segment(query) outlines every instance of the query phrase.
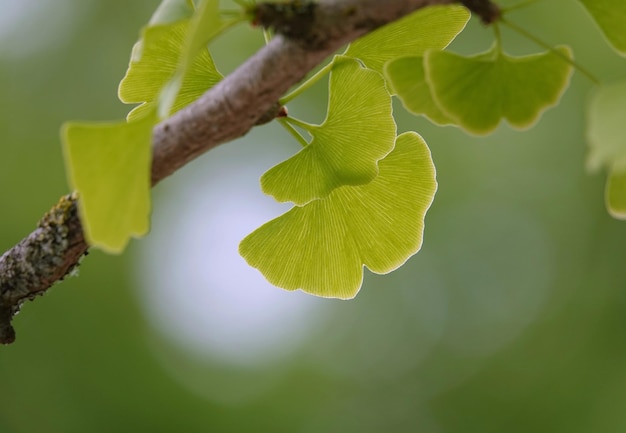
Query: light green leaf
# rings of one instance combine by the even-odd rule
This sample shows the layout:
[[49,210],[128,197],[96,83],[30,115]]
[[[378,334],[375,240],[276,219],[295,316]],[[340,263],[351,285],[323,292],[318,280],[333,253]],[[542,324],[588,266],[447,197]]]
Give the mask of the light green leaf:
[[589,146],[589,154],[587,160],[587,165],[590,170],[596,171],[602,167],[607,167],[609,171],[605,192],[605,199],[608,212],[614,217],[620,219],[626,219],[626,136],[625,132],[626,116],[626,81],[600,86],[595,91],[590,101],[587,117],[587,135]]
[[383,77],[375,71],[361,67],[360,62],[347,57],[337,56],[331,72],[328,109],[327,117],[321,126],[309,125],[309,131],[313,137],[311,143],[291,158],[277,165],[264,174],[261,179],[262,190],[280,202],[291,201],[299,205],[327,196],[333,189],[345,185],[360,185],[372,181],[378,173],[377,162],[384,157],[393,149],[396,132],[396,126],[392,114],[391,97],[386,89]]
[[137,237],[145,235],[149,228],[150,200],[150,176],[152,129],[157,120],[154,110],[148,116],[128,122],[124,121],[106,124],[67,123],[64,127],[62,133],[65,160],[70,184],[79,194],[79,209],[86,239],[89,244],[117,254],[123,250],[131,236]]
[[592,16],[601,29],[606,38],[615,49],[623,55],[626,55],[626,32],[624,28],[624,23],[626,23],[626,1],[622,0],[580,0],[583,5]]
[[[171,80],[178,69],[181,52],[190,23],[188,19],[170,24],[147,27],[143,32],[142,40],[135,45],[127,73],[120,83],[118,94],[121,101],[125,103],[143,103],[129,114],[129,118],[139,117],[143,116],[145,110],[156,104],[165,85]],[[207,49],[205,49],[200,51],[186,72],[184,81],[169,112],[171,114],[196,100],[202,94],[223,78],[218,71]]]
[[436,189],[435,171],[428,148],[420,136],[412,131],[399,136],[394,150],[380,162],[380,173],[371,183],[360,186],[346,186],[336,189],[326,198],[313,201],[302,207],[296,206],[285,214],[267,223],[245,238],[239,248],[241,254],[250,265],[258,269],[274,285],[289,290],[299,289],[318,296],[347,299],[356,296],[362,283],[364,265],[377,274],[385,274],[399,267],[421,248],[425,214],[433,199]]
[[159,100],[159,115],[164,118],[171,113],[176,105],[179,95],[188,79],[189,72],[195,64],[198,53],[204,50],[209,42],[231,26],[245,20],[245,14],[226,20],[221,17],[219,10],[219,0],[200,0],[198,7],[191,20],[182,45],[175,74],[162,90]]
[[626,170],[611,170],[606,184],[605,195],[605,200],[608,212],[612,216],[617,219],[626,220]]
[[591,98],[587,118],[587,136],[590,148],[587,163],[589,169],[595,171],[604,166],[610,168],[626,159],[626,81],[598,87]]
[[489,51],[472,57],[466,57],[452,53],[440,51],[428,51],[424,57],[426,77],[431,89],[434,99],[441,110],[458,124],[468,131],[477,134],[487,134],[495,130],[502,119],[506,119],[512,127],[522,129],[527,128],[534,124],[547,108],[556,104],[568,86],[573,67],[566,59],[571,58],[571,50],[566,47],[558,47],[554,49],[557,53],[553,52],[517,57],[513,57],[503,53],[497,43]]
[[162,24],[169,24],[181,20],[190,18],[193,14],[195,7],[192,0],[163,0],[156,10],[153,14],[149,22],[149,26],[152,26]]
[[346,56],[358,58],[368,67],[382,73],[384,64],[391,59],[406,56],[422,56],[426,50],[433,49],[441,50],[447,46],[463,29],[471,16],[465,7],[454,5],[445,6],[434,6],[423,8],[397,21],[387,25],[359,39],[351,44],[345,52]]
[[388,62],[385,67],[385,74],[388,84],[392,88],[392,93],[398,96],[407,110],[417,115],[424,115],[438,125],[455,124],[438,106],[433,99],[429,85],[426,81],[422,57],[403,57]]

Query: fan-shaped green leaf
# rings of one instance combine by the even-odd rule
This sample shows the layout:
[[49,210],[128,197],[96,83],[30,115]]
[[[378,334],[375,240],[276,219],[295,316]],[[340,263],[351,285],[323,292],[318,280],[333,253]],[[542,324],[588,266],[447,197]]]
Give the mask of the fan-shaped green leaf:
[[587,119],[587,136],[590,148],[587,162],[588,168],[595,171],[604,166],[611,168],[616,164],[626,160],[626,81],[598,87],[590,101]]
[[62,132],[66,165],[70,184],[79,194],[79,208],[85,236],[89,244],[114,253],[122,252],[131,236],[137,237],[146,234],[149,228],[150,198],[150,174],[152,129],[157,120],[154,110],[148,116],[128,122],[124,121],[106,124],[67,123]]
[[625,132],[626,112],[626,81],[598,87],[590,101],[587,119],[587,136],[590,148],[587,163],[589,169],[595,171],[603,166],[609,168],[609,175],[606,186],[605,195],[606,206],[610,214],[615,218],[626,219],[626,136]]
[[619,170],[613,169],[609,174],[605,191],[605,201],[609,214],[615,218],[624,220],[626,217],[626,170]]
[[489,51],[472,57],[465,57],[457,54],[441,51],[430,51],[425,54],[424,62],[427,82],[429,83],[434,99],[441,110],[467,131],[477,134],[486,134],[492,132],[503,118],[512,126],[520,129],[529,127],[538,120],[543,111],[557,103],[567,86],[573,69],[571,65],[565,58],[571,58],[571,51],[566,47],[557,47],[553,52],[517,57],[507,56],[496,43]]
[[245,14],[226,20],[221,17],[219,10],[219,0],[200,0],[198,7],[190,21],[189,28],[185,35],[178,60],[176,72],[172,78],[165,86],[161,92],[159,100],[159,116],[164,117],[170,114],[175,106],[179,95],[188,79],[189,72],[193,67],[199,52],[204,51],[208,43],[232,25],[245,20]]
[[385,67],[385,73],[388,85],[392,88],[392,93],[398,96],[407,110],[417,115],[424,115],[438,125],[446,125],[455,123],[446,114],[441,111],[433,99],[429,85],[426,81],[422,57],[403,57],[388,62]]
[[345,52],[346,56],[358,58],[368,67],[382,73],[384,64],[391,59],[406,56],[421,56],[427,49],[443,49],[462,31],[470,17],[469,12],[464,7],[455,5],[446,5],[423,8],[397,21],[387,25],[359,39],[351,44]]
[[626,23],[626,1],[622,0],[580,0],[584,6],[592,16],[603,32],[606,38],[615,49],[622,54],[626,56],[626,32],[624,29],[624,23]]
[[396,131],[396,127],[392,114],[391,97],[386,89],[383,77],[376,72],[362,67],[357,60],[337,55],[331,72],[328,109],[327,117],[321,126],[311,125],[309,131],[313,137],[311,143],[294,156],[272,168],[261,177],[261,184],[263,191],[281,202],[290,201],[300,205],[315,199],[327,196],[333,189],[343,185],[358,185],[367,183],[373,180],[378,172],[377,162],[384,157],[393,149]]
[[167,24],[192,17],[195,8],[192,0],[163,0],[157,8],[150,19],[149,24],[151,26],[162,24]]
[[[144,111],[157,102],[163,88],[174,76],[179,66],[179,59],[190,23],[188,19],[174,23],[147,27],[143,32],[142,40],[137,43],[133,49],[133,54],[126,75],[121,81],[118,94],[123,103],[143,103],[133,111],[128,117],[142,116]],[[169,114],[173,113],[194,101],[207,90],[217,83],[223,77],[218,71],[207,49],[205,49],[200,51],[187,71],[184,80]]]
[[245,238],[240,245],[240,253],[250,265],[258,269],[274,285],[289,290],[301,289],[314,295],[347,299],[355,296],[362,283],[364,265],[377,274],[387,273],[398,268],[421,247],[425,213],[431,204],[436,188],[435,172],[428,147],[416,133],[410,132],[399,136],[394,150],[380,162],[380,173],[370,184],[359,186],[346,186],[336,189],[326,198],[313,201],[302,207],[296,206],[285,214],[267,223]]

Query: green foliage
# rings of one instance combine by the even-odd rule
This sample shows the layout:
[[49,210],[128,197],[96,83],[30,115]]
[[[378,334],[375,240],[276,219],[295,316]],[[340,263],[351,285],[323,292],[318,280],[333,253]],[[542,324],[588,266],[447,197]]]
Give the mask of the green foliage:
[[607,207],[612,216],[622,219],[626,219],[626,137],[623,132],[626,118],[626,81],[599,87],[594,94],[589,106],[587,132],[590,149],[587,161],[588,167],[592,170],[596,170],[603,166],[608,168],[609,174],[606,189],[606,199]]
[[361,285],[364,265],[374,272],[384,274],[398,268],[421,247],[425,214],[433,199],[436,189],[435,171],[427,144],[415,133],[405,133],[398,137],[395,148],[380,164],[380,173],[372,182],[361,186],[345,186],[336,189],[326,198],[313,201],[302,207],[296,206],[285,214],[267,223],[245,238],[240,245],[240,253],[252,267],[258,268],[272,284],[290,290],[300,289],[319,296],[347,299],[355,296]]
[[79,193],[79,205],[85,236],[90,245],[95,246],[112,253],[119,253],[124,249],[131,236],[142,236],[147,233],[149,226],[150,202],[149,198],[152,133],[152,128],[157,118],[153,110],[144,117],[127,122],[97,124],[69,123],[65,125],[62,135],[64,143],[70,185]]
[[626,31],[624,31],[624,23],[626,23],[626,3],[622,0],[579,0],[593,17],[596,22],[600,27],[606,38],[610,43],[614,49],[623,55],[626,55]]
[[[424,8],[351,44],[318,73],[280,101],[284,104],[303,93],[317,80],[330,71],[328,108],[325,121],[318,126],[290,117],[280,121],[304,148],[261,176],[261,189],[279,201],[296,205],[287,213],[264,225],[241,241],[240,253],[272,283],[289,290],[301,289],[318,296],[352,298],[360,289],[364,265],[377,274],[392,271],[420,249],[424,217],[436,191],[435,172],[426,143],[414,132],[397,137],[391,97],[396,94],[409,112],[425,116],[439,125],[454,124],[473,134],[489,134],[504,120],[517,130],[533,126],[545,110],[559,101],[576,66],[569,47],[552,48],[503,17],[500,22],[549,50],[517,58],[505,54],[496,22],[495,42],[490,50],[470,57],[443,51],[465,26],[470,16],[465,7],[450,5]],[[254,4],[240,0],[241,11],[220,12],[219,0],[201,0],[196,7],[191,0],[163,0],[133,50],[128,70],[119,87],[119,97],[124,103],[141,104],[130,112],[126,121],[109,124],[68,124],[63,133],[70,185],[81,193],[81,215],[88,242],[111,252],[121,252],[131,236],[140,236],[148,231],[151,130],[156,123],[192,102],[222,79],[206,45],[228,28],[247,19],[255,19]],[[589,118],[590,168],[608,167],[610,173],[606,194],[610,214],[626,218],[626,147],[620,127],[625,114],[626,86],[601,87],[592,101]],[[620,0],[582,1],[617,51],[626,52],[626,39],[621,27],[626,19],[626,3]],[[301,134],[303,130],[312,137],[308,142]]]
[[384,65],[390,60],[409,55],[418,56],[431,49],[442,50],[462,31],[470,17],[469,12],[464,7],[455,5],[426,7],[401,19],[397,22],[377,30],[351,43],[344,55],[360,59],[367,67],[382,73]]
[[[429,97],[418,96],[417,101],[407,101],[410,97],[412,88],[408,82],[406,70],[401,70],[398,74],[398,66],[387,69],[392,76],[391,80],[400,91],[406,89],[410,92],[406,94],[398,93],[407,106],[428,110],[425,114],[436,119],[441,123],[447,123],[448,118],[473,134],[488,134],[496,128],[502,119],[506,119],[512,126],[519,128],[527,128],[537,121],[543,110],[550,106],[555,105],[566,88],[572,71],[572,65],[563,60],[562,56],[569,58],[571,54],[568,48],[562,47],[546,53],[520,57],[511,57],[502,52],[500,45],[496,42],[490,50],[475,56],[467,57],[452,53],[440,51],[429,51],[424,56],[424,78],[430,89],[435,106],[429,101]],[[418,67],[418,82],[422,75]],[[414,58],[413,63],[420,61]],[[406,66],[406,62],[399,65]]]
[[416,115],[423,115],[436,124],[441,125],[445,125],[454,124],[454,121],[439,108],[433,97],[430,85],[427,83],[423,62],[423,57],[402,57],[386,63],[385,73],[392,92],[398,96],[407,110]]
[[384,79],[376,72],[362,67],[357,60],[337,55],[333,61],[329,87],[328,115],[321,125],[306,125],[307,130],[313,137],[312,142],[294,156],[272,168],[261,177],[262,190],[280,202],[291,201],[299,205],[305,204],[315,199],[326,197],[332,190],[343,185],[361,185],[372,181],[378,174],[377,162],[388,154],[393,148],[396,135],[396,126],[392,114],[391,97],[385,87]]
[[[120,83],[118,95],[121,101],[125,103],[143,103],[128,114],[130,119],[158,102],[161,92],[165,85],[169,83],[179,66],[179,58],[190,23],[189,18],[169,24],[149,26],[143,31],[142,38],[135,46],[129,67],[125,76]],[[217,70],[208,50],[202,50],[195,58],[186,74],[174,103],[169,111],[172,114],[195,100],[207,90],[221,80],[222,76]]]

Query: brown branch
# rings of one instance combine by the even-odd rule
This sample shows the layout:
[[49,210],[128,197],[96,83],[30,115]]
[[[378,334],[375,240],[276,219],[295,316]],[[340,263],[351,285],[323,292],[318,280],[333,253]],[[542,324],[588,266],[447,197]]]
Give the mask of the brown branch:
[[[269,13],[261,6],[255,12],[257,22],[273,27],[279,34],[267,45],[195,102],[156,126],[153,132],[153,156],[151,180],[154,185],[200,155],[220,144],[231,141],[245,134],[269,112],[278,113],[277,100],[316,66],[342,46],[366,33],[419,9],[430,5],[455,3],[454,0],[323,0],[313,6],[302,7],[301,12],[283,15]],[[16,336],[10,322],[23,302],[44,293],[55,282],[61,280],[78,265],[80,258],[89,250],[82,233],[75,196],[66,196],[42,218],[36,230],[0,257],[0,343],[11,343]]]

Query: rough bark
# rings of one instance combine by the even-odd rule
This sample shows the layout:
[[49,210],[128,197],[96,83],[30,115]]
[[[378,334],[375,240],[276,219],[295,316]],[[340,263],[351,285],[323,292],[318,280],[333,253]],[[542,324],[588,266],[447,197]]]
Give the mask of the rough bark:
[[[151,179],[154,185],[200,155],[217,146],[243,136],[256,124],[266,120],[268,113],[280,114],[277,104],[279,98],[316,66],[346,43],[416,10],[430,5],[459,3],[453,0],[325,0],[314,4],[295,0],[291,11],[261,4],[256,8],[254,21],[258,24],[274,28],[278,36],[195,102],[156,126],[153,132],[153,155]],[[67,195],[43,217],[34,231],[0,258],[0,343],[12,343],[16,337],[11,321],[25,300],[31,300],[70,273],[88,251],[81,227],[75,195]],[[485,22],[490,22],[489,16],[495,17],[493,5],[487,0],[464,0],[460,2],[477,12]]]

